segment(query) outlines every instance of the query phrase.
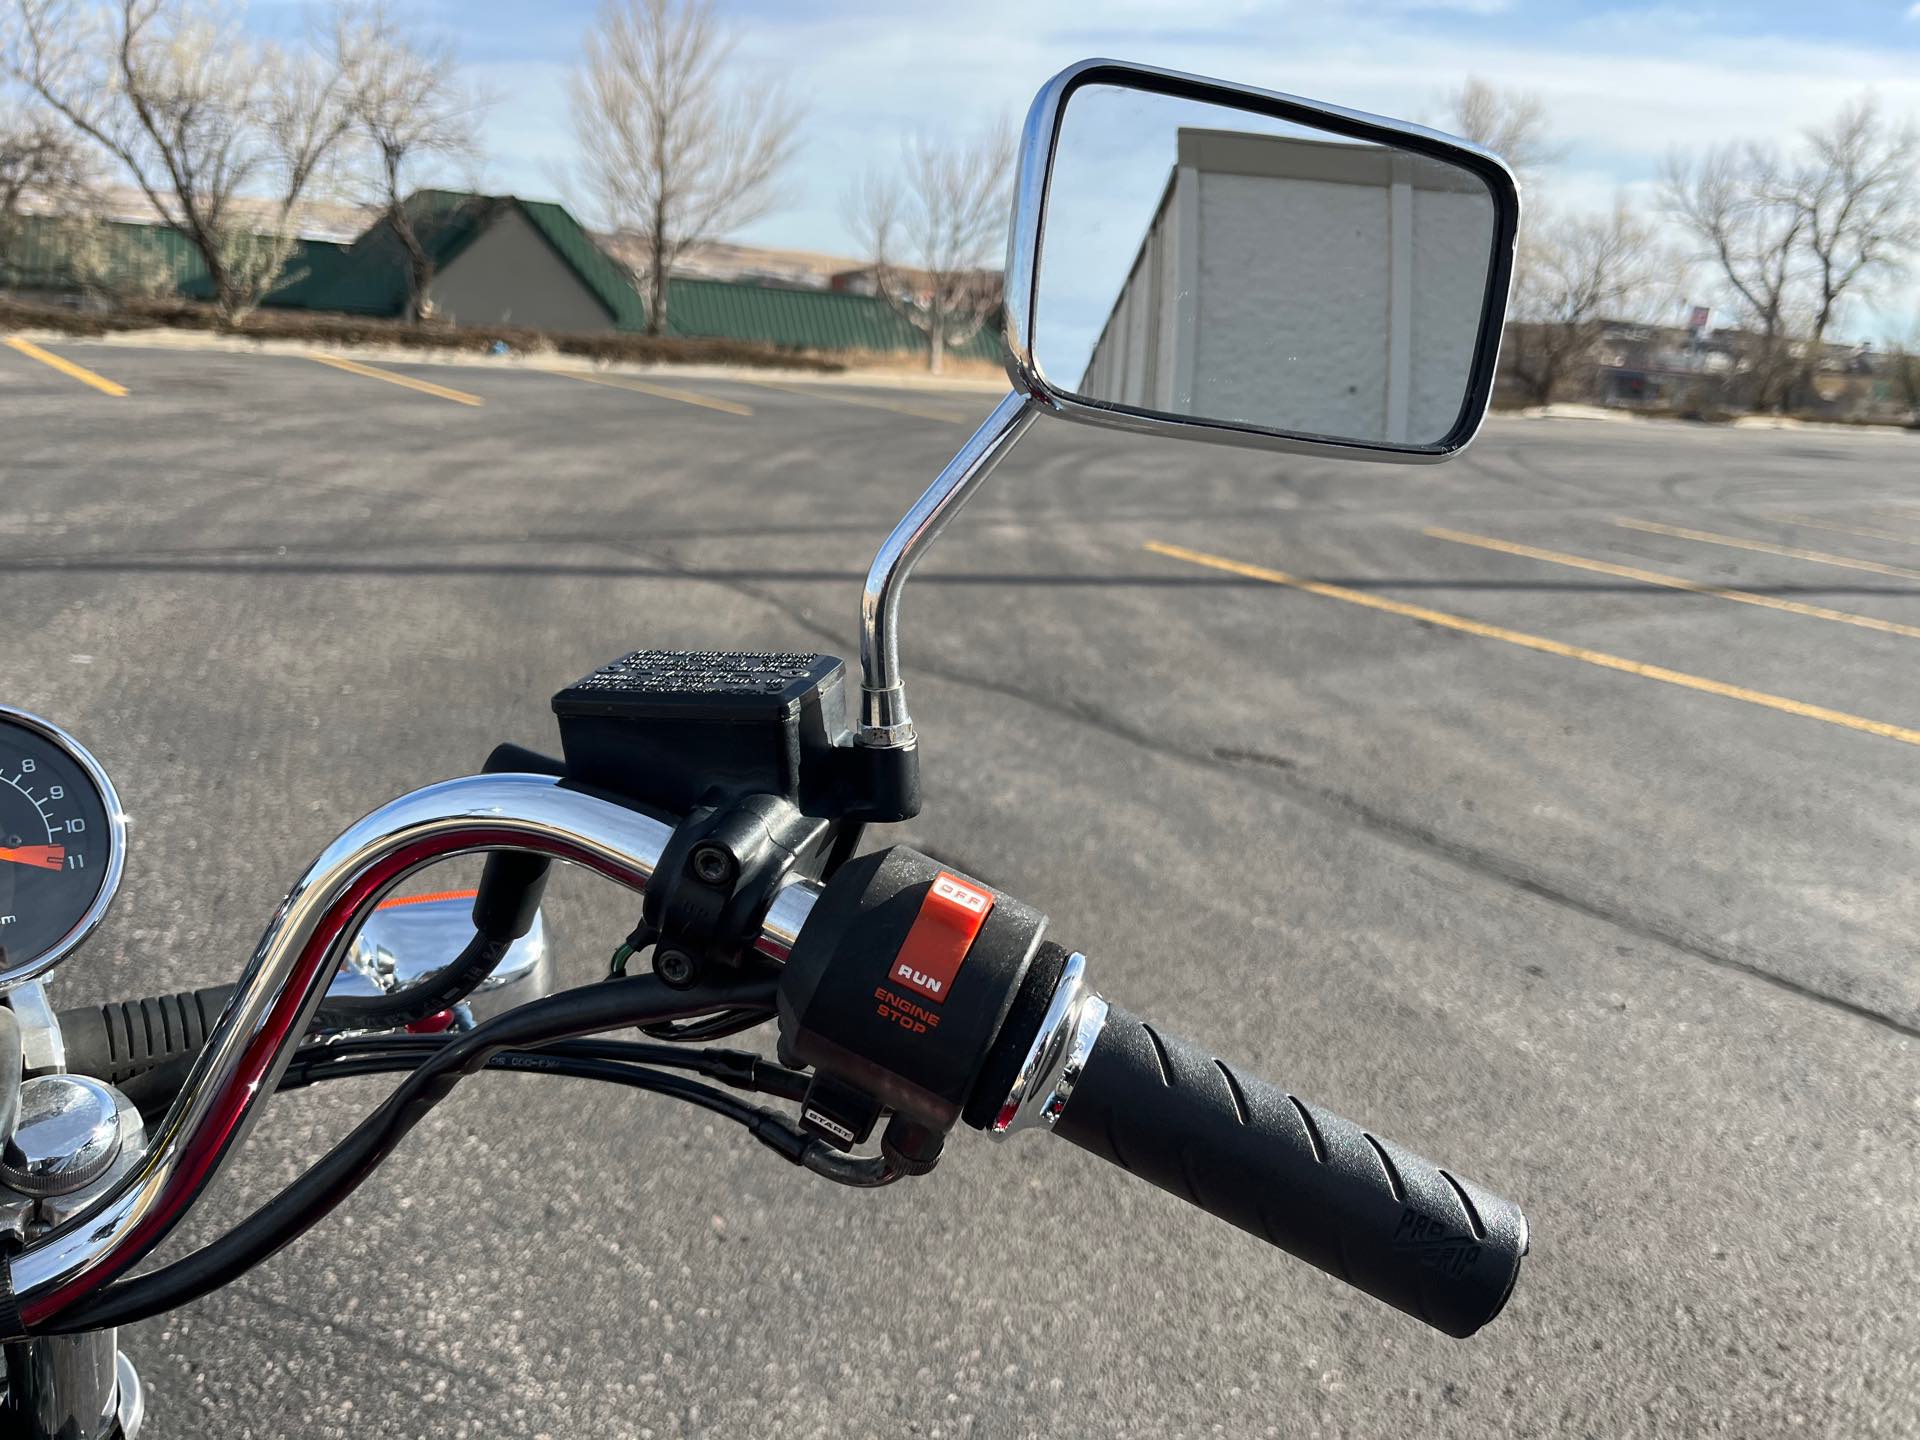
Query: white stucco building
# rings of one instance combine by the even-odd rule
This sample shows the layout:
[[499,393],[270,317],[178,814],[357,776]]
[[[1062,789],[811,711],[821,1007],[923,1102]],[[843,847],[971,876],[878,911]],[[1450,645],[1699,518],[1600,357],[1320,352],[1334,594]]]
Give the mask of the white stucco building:
[[1184,127],[1177,134],[1177,163],[1124,287],[1094,348],[1078,390],[1088,398],[1301,432],[1413,444],[1436,442],[1450,430],[1460,409],[1484,301],[1495,213],[1484,183],[1463,169],[1377,146]]

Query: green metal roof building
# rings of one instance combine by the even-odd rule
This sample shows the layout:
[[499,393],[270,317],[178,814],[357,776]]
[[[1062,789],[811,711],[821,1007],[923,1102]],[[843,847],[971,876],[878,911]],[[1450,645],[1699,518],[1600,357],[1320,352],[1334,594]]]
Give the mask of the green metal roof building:
[[92,224],[47,216],[15,216],[0,233],[0,287],[18,290],[66,292],[98,285],[121,292],[162,293],[192,293],[191,286],[207,287],[207,273],[200,256],[184,234],[163,227],[112,222]]
[[[519,326],[558,333],[635,332],[645,330],[645,303],[625,268],[611,258],[562,205],[442,190],[422,190],[405,202],[435,271],[426,294],[436,317],[458,324]],[[925,354],[927,340],[880,297],[704,279],[672,278],[669,282],[666,333],[691,338],[722,338],[811,351]],[[212,298],[205,265],[184,235],[162,227],[118,223],[79,227],[47,217],[23,217],[0,260],[0,285],[37,290],[83,289],[89,275],[113,287]],[[269,306],[379,317],[399,317],[407,307],[408,267],[404,249],[386,225],[377,223],[348,245],[315,239],[298,242],[281,285],[263,301]],[[950,354],[998,361],[1001,352],[997,330],[990,326]]]

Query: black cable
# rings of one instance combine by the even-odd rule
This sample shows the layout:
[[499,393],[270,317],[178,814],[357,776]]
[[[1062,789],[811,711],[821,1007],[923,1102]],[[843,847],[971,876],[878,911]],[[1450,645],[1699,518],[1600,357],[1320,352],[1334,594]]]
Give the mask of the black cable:
[[[604,1052],[607,1057],[694,1070],[725,1083],[794,1100],[803,1098],[809,1078],[801,1072],[786,1070],[748,1052],[729,1050],[690,1050],[684,1047],[726,1038],[766,1023],[773,1016],[758,1009],[731,1009],[681,1025],[667,1024],[641,1027],[642,1032],[677,1045],[638,1046],[635,1053]],[[198,1050],[177,1056],[131,1079],[121,1078],[116,1083],[135,1100],[150,1129],[164,1117],[198,1057]],[[378,1049],[435,1049],[459,1032],[413,1034],[399,1032],[329,1037],[303,1045],[292,1063],[298,1065],[309,1052]],[[586,1041],[573,1044],[617,1045],[628,1042]],[[97,1074],[93,1067],[79,1066],[80,1073]],[[62,1014],[86,1016],[85,1009]],[[708,1057],[696,1063],[689,1055]]]
[[839,1184],[856,1188],[876,1188],[889,1185],[902,1178],[906,1173],[884,1155],[860,1156],[843,1153],[825,1145],[815,1144],[806,1151],[800,1163],[814,1173]]
[[822,868],[821,880],[829,880],[853,856],[858,847],[865,828],[864,822],[843,820],[839,824],[826,860]]
[[399,988],[374,995],[332,995],[323,997],[312,1022],[316,1028],[340,1030],[407,1025],[454,1006],[484,983],[518,940],[528,934],[536,920],[552,863],[549,856],[498,850],[488,855],[474,895],[472,914],[475,934],[458,955],[446,965]]
[[373,995],[327,996],[316,1011],[311,1025],[316,1029],[354,1029],[381,1026],[402,1027],[443,1011],[460,1002],[489,978],[510,949],[515,940],[476,932],[459,954],[446,965],[424,977],[397,990]]
[[[504,1050],[488,1058],[485,1068],[491,1070],[520,1070],[614,1083],[683,1100],[744,1125],[755,1123],[765,1112],[722,1091],[696,1081],[623,1062],[585,1057],[563,1056],[544,1050]],[[426,1056],[386,1055],[343,1056],[333,1062],[311,1064],[293,1084],[282,1083],[281,1089],[296,1089],[330,1080],[415,1071]]]
[[[620,1042],[585,1042],[543,1046],[536,1050],[501,1051],[489,1059],[486,1068],[530,1070],[583,1078],[604,1079],[688,1100],[746,1125],[773,1119],[766,1112],[699,1083],[659,1073],[637,1063],[585,1053],[597,1049],[667,1052],[663,1063],[691,1064],[699,1053]],[[297,1072],[292,1065],[280,1089],[300,1088],[326,1080],[410,1071],[424,1062],[418,1046],[410,1046],[397,1052],[317,1055]],[[808,1139],[796,1162],[825,1179],[853,1188],[876,1188],[892,1184],[907,1174],[883,1155],[855,1156]],[[807,1076],[768,1065],[777,1075],[799,1081],[799,1093],[785,1097],[798,1100],[805,1092]],[[406,1037],[431,1040],[439,1037]]]
[[[810,1078],[805,1072],[789,1069],[750,1052],[724,1049],[691,1049],[681,1046],[595,1038],[555,1042],[539,1047],[540,1054],[690,1070],[735,1088],[797,1101],[804,1098]],[[444,1033],[425,1035],[406,1034],[347,1037],[306,1045],[297,1050],[281,1082],[280,1089],[299,1088],[308,1083],[305,1072],[316,1067],[333,1065],[336,1057],[379,1055],[406,1055],[421,1057],[441,1049],[453,1036]]]
[[[590,985],[531,1001],[451,1039],[414,1069],[384,1102],[308,1170],[229,1232],[181,1259],[145,1275],[118,1281],[76,1302],[34,1331],[49,1334],[104,1329],[149,1317],[208,1294],[271,1256],[339,1205],[463,1076],[484,1067],[494,1053],[618,1028],[747,1007],[772,1010],[776,988],[770,979],[677,991],[649,974]],[[748,1123],[749,1133],[795,1163],[803,1163],[808,1140],[776,1116]]]
[[681,1023],[672,1022],[642,1027],[642,1032],[654,1038],[680,1043],[701,1043],[730,1037],[764,1023],[772,1017],[761,1011],[735,1010],[704,1019]]

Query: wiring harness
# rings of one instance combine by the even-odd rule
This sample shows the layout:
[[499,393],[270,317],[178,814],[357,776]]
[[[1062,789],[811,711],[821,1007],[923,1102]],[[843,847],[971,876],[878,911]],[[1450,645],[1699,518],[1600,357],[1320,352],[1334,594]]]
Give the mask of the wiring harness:
[[742,1051],[682,1049],[670,1044],[582,1038],[613,1030],[725,1015],[730,1031],[751,1015],[765,1021],[774,1014],[774,983],[766,978],[677,990],[649,974],[584,986],[536,1000],[463,1033],[350,1037],[302,1046],[289,1061],[278,1088],[297,1089],[329,1080],[395,1073],[405,1076],[391,1095],[314,1165],[234,1228],[179,1261],[99,1289],[35,1330],[47,1334],[77,1333],[132,1323],[183,1305],[227,1284],[305,1232],[350,1195],[461,1079],[487,1069],[553,1074],[613,1083],[684,1101],[734,1122],[787,1161],[843,1185],[865,1188],[892,1183],[904,1173],[883,1157],[846,1156],[802,1131],[791,1120],[703,1081],[795,1101],[805,1094],[809,1076]]

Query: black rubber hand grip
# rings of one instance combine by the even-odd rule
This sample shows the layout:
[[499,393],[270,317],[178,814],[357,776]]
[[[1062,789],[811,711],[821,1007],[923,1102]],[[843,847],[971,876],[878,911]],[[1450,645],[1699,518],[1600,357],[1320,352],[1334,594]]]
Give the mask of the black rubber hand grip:
[[1471,1335],[1500,1312],[1513,1288],[1529,1239],[1520,1208],[1324,1110],[1319,1109],[1113,1007],[1054,1132],[1456,1338]]
[[193,991],[60,1011],[59,1017],[68,1071],[116,1084],[144,1112],[169,1105],[193,1058],[197,1056],[234,990],[230,984]]

